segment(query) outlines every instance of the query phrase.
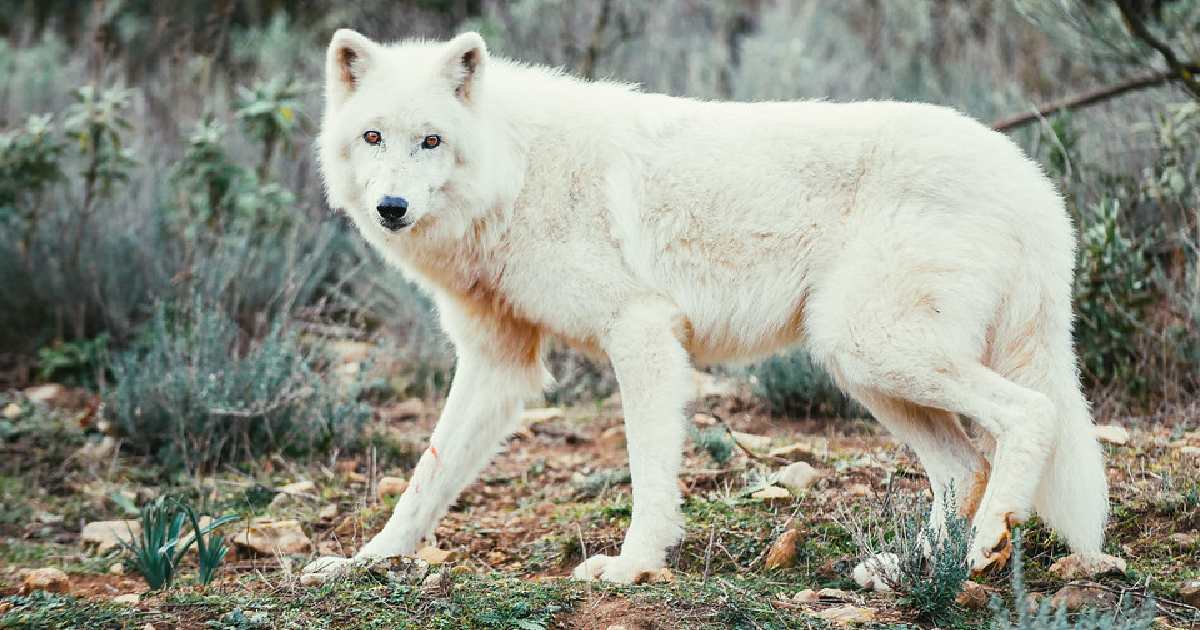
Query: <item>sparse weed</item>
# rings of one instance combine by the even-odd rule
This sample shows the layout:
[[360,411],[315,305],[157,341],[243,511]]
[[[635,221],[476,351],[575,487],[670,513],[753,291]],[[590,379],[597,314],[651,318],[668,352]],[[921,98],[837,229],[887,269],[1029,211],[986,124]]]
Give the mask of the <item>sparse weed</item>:
[[1156,607],[1152,599],[1146,597],[1138,607],[1127,605],[1116,613],[1092,610],[1079,615],[1068,616],[1065,607],[1055,607],[1049,597],[1043,598],[1035,610],[1028,604],[1029,600],[1024,581],[1024,571],[1021,528],[1013,531],[1011,565],[1011,599],[1015,613],[997,598],[993,598],[990,605],[994,615],[991,630],[1143,630],[1153,627]]
[[840,390],[830,376],[804,351],[797,351],[772,357],[750,369],[755,391],[774,413],[795,417],[843,417],[863,415],[863,410]]

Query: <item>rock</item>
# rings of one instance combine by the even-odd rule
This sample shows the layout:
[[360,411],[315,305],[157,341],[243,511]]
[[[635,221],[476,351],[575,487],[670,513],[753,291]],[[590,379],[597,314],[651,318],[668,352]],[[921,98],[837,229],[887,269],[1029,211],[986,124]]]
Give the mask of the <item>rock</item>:
[[1198,543],[1200,543],[1200,535],[1183,532],[1171,534],[1169,538],[1174,545],[1180,548],[1186,549],[1196,545]]
[[68,392],[62,385],[53,383],[31,387],[24,390],[25,397],[31,401],[36,403],[55,406],[65,401]]
[[417,552],[416,557],[424,561],[430,565],[438,565],[443,564],[451,560],[454,556],[454,552],[448,550],[444,550],[431,546],[427,546],[422,548]]
[[795,529],[789,529],[780,536],[770,548],[765,559],[765,567],[768,569],[774,569],[790,567],[794,565],[796,554],[796,543],[800,536],[800,532]]
[[329,576],[323,573],[307,572],[300,575],[299,581],[302,586],[314,586],[322,584],[328,580]]
[[698,412],[694,414],[692,419],[695,424],[705,427],[715,426],[718,422],[717,418],[707,413]]
[[883,553],[871,556],[856,566],[852,574],[853,579],[860,588],[872,590],[876,592],[888,592],[892,591],[891,584],[899,581],[899,557],[894,553]]
[[117,451],[119,445],[116,439],[110,436],[105,436],[98,440],[89,440],[75,452],[76,457],[85,462],[92,463],[102,462],[112,457]]
[[20,589],[22,594],[27,594],[37,591],[43,591],[55,593],[65,593],[69,591],[70,583],[68,576],[59,569],[51,567],[45,567],[24,571]]
[[565,418],[565,411],[557,406],[537,409],[528,409],[522,412],[521,417],[521,421],[526,424],[534,424]]
[[811,446],[804,443],[797,442],[788,445],[775,448],[769,450],[768,455],[772,457],[793,461],[797,461],[803,458],[811,458],[815,457],[815,452]]
[[411,398],[385,407],[380,410],[380,415],[386,420],[404,421],[417,419],[423,416],[426,411],[426,406],[423,400],[419,398]]
[[768,451],[772,441],[772,437],[735,431],[729,431],[735,442],[745,449],[752,451]]
[[354,483],[366,483],[369,479],[364,475],[355,471],[351,470],[351,471],[346,472],[346,477],[349,482]]
[[112,575],[121,576],[125,574],[125,568],[123,562],[117,562],[109,566],[108,573]]
[[798,603],[809,604],[815,603],[819,601],[819,597],[816,591],[812,589],[805,589],[799,592],[798,592],[792,597],[791,601]]
[[776,473],[774,477],[774,482],[784,487],[793,495],[799,495],[820,477],[820,472],[808,463],[804,462],[795,462],[785,467]]
[[13,420],[21,416],[23,413],[21,406],[15,403],[10,403],[3,408],[3,417],[10,420]]
[[113,597],[111,601],[114,603],[126,605],[137,605],[140,601],[140,595],[136,593],[128,593]]
[[983,585],[973,581],[967,580],[962,585],[962,589],[955,599],[956,603],[965,608],[973,610],[982,610],[987,608],[991,598],[991,594],[987,588]]
[[253,521],[244,529],[236,534],[232,539],[233,544],[241,550],[248,551],[258,555],[271,555],[301,553],[307,551],[312,545],[297,520],[276,521],[269,518],[260,518]]
[[1182,601],[1187,604],[1194,607],[1200,607],[1200,580],[1192,580],[1182,584],[1179,589],[1179,596]]
[[853,596],[849,593],[840,589],[832,588],[823,588],[818,591],[811,589],[806,589],[799,592],[793,596],[792,601],[799,603],[809,603],[809,604],[821,602],[842,602],[853,601]]
[[777,486],[768,486],[751,494],[751,498],[763,500],[769,503],[778,502],[787,502],[792,500],[792,494],[787,490]]
[[1050,573],[1064,580],[1084,579],[1107,574],[1123,574],[1126,569],[1126,560],[1105,554],[1082,556],[1076,552],[1053,563],[1049,569]]
[[402,478],[387,476],[381,478],[377,484],[377,495],[381,500],[389,497],[402,495],[408,486],[408,482]]
[[615,451],[625,448],[626,444],[626,435],[623,427],[619,426],[613,426],[603,431],[598,437],[597,444],[606,450]]
[[697,371],[693,373],[696,385],[698,398],[702,399],[709,397],[726,397],[733,396],[737,391],[737,386],[735,382],[730,379],[722,378],[715,375],[704,372]]
[[278,489],[280,492],[291,495],[312,494],[316,492],[316,486],[314,482],[306,480],[288,484]]
[[1098,425],[1094,427],[1094,434],[1100,441],[1116,445],[1124,445],[1128,443],[1130,436],[1129,432],[1125,428],[1115,425]]
[[116,547],[121,543],[129,543],[133,538],[141,535],[141,522],[136,520],[117,520],[115,521],[103,521],[87,523],[82,530],[79,539],[82,546],[89,547],[94,546],[97,553],[103,554]]
[[1180,454],[1186,457],[1200,457],[1200,447],[1192,446],[1185,446],[1180,449]]
[[317,543],[317,551],[320,556],[340,556],[344,551],[341,544],[335,540],[325,540]]
[[331,520],[337,517],[338,511],[338,504],[327,504],[318,510],[318,518],[322,520]]
[[858,483],[857,484],[853,484],[846,488],[845,492],[852,496],[865,497],[873,495],[872,487],[866,484]]
[[445,577],[443,573],[439,572],[434,572],[426,576],[422,582],[423,589],[432,591],[437,590],[445,583]]
[[1116,595],[1101,588],[1098,584],[1090,582],[1066,585],[1052,596],[1051,603],[1054,608],[1065,606],[1068,612],[1077,612],[1086,607],[1113,607],[1116,603]]
[[845,626],[873,622],[876,618],[877,609],[848,605],[828,609],[815,613],[815,616],[839,626]]

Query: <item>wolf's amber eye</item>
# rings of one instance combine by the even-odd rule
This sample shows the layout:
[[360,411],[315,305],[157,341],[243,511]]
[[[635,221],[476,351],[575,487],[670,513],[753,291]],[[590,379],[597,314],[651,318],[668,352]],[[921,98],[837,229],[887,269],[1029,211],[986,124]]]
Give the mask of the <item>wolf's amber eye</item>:
[[372,130],[363,133],[363,138],[366,143],[373,146],[380,144],[382,140],[382,136],[380,132]]
[[434,134],[432,135],[428,135],[422,140],[421,147],[424,149],[434,149],[441,145],[442,140],[439,135]]

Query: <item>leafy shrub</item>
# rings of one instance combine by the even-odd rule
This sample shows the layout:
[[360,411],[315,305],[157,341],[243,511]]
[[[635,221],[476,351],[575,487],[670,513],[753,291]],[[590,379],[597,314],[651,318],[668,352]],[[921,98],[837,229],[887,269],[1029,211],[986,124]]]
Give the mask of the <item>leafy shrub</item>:
[[124,443],[136,452],[154,456],[166,466],[208,470],[222,461],[237,461],[276,451],[294,457],[354,443],[364,422],[370,417],[370,408],[356,400],[357,383],[341,387],[318,372],[320,355],[301,346],[296,334],[275,323],[259,338],[250,338],[222,311],[197,299],[181,310],[161,304],[135,346],[114,356],[110,367],[116,383],[103,391],[109,412],[126,437]]
[[[127,553],[131,564],[143,577],[152,590],[169,587],[173,582],[182,557],[193,543],[198,545],[200,570],[198,579],[203,585],[210,582],[224,557],[226,549],[221,536],[209,538],[207,534],[216,528],[237,519],[237,515],[227,515],[213,520],[206,527],[201,527],[192,507],[178,499],[167,497],[160,497],[142,508],[139,519],[142,531],[127,543],[120,543]],[[184,527],[190,522],[192,526],[191,536],[184,538]]]
[[97,375],[102,369],[107,357],[109,336],[104,333],[92,339],[69,342],[59,342],[52,345],[43,347],[38,350],[39,377],[44,380],[55,380],[85,384],[94,386],[98,381]]
[[796,351],[791,353],[772,357],[750,369],[754,382],[755,393],[763,399],[774,413],[796,417],[824,416],[839,417],[862,415],[864,411],[840,390],[832,378],[804,351]]
[[1126,606],[1115,614],[1102,611],[1092,610],[1072,618],[1068,616],[1065,607],[1054,607],[1049,597],[1042,599],[1036,610],[1031,610],[1028,604],[1028,593],[1025,588],[1021,529],[1013,530],[1011,565],[1011,586],[1013,606],[1016,610],[1015,614],[994,596],[990,605],[994,614],[992,630],[1145,630],[1153,627],[1156,608],[1152,599],[1146,598],[1140,607]]
[[1145,252],[1145,241],[1135,240],[1126,234],[1122,219],[1121,202],[1117,199],[1107,198],[1087,208],[1081,232],[1074,290],[1076,313],[1075,337],[1086,375],[1095,383],[1125,383],[1128,391],[1135,394],[1145,392],[1146,380],[1138,369],[1140,350],[1135,340],[1147,327],[1147,310],[1156,298],[1151,279],[1151,267]]
[[29,197],[41,192],[47,186],[63,177],[61,161],[65,147],[52,127],[52,115],[30,115],[22,127],[0,134],[0,221],[17,212],[18,202],[27,209],[32,206]]

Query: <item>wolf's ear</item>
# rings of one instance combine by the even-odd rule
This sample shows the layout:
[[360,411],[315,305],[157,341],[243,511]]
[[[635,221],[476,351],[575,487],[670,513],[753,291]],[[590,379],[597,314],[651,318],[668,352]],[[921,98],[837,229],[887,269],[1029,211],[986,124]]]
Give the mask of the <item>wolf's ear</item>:
[[326,75],[326,100],[332,106],[342,105],[358,87],[359,80],[370,65],[372,55],[378,46],[368,38],[351,29],[339,29],[334,34],[327,52]]
[[487,56],[486,46],[481,36],[475,32],[466,32],[457,36],[446,45],[446,51],[443,62],[444,74],[448,78],[457,98],[467,104],[472,104],[473,88],[478,85],[478,81],[485,64]]

